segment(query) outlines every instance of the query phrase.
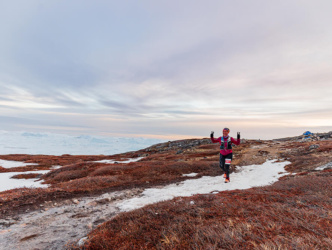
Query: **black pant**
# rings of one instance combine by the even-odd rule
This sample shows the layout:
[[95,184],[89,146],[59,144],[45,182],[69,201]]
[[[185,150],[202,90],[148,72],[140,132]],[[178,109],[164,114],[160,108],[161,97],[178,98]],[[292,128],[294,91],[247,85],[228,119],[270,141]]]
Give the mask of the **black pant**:
[[229,178],[229,174],[230,164],[225,164],[226,159],[228,159],[232,160],[233,154],[232,153],[225,155],[225,156],[221,154],[220,153],[220,157],[219,164],[220,162],[220,167],[224,172],[225,174],[226,172],[226,178]]

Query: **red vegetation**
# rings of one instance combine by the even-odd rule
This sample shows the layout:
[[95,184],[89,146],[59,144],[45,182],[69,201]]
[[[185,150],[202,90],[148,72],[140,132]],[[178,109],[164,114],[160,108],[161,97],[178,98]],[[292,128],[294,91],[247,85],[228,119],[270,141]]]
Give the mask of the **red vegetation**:
[[[326,141],[304,142],[294,142],[281,145],[283,150],[279,155],[283,158],[287,159],[292,163],[284,168],[288,171],[293,172],[312,171],[317,167],[325,164],[332,161],[332,153],[331,155],[332,147],[332,140]],[[313,145],[319,146],[318,148],[308,149]]]
[[331,223],[332,219],[332,171],[324,171],[305,176],[290,176],[268,187],[222,192],[216,195],[198,195],[187,198],[177,198],[173,200],[152,205],[131,212],[120,214],[110,221],[103,224],[89,234],[89,239],[83,249],[332,249],[332,243]]
[[65,190],[86,191],[92,191],[106,188],[112,186],[112,184],[116,182],[117,178],[113,176],[91,176],[93,177],[88,176],[88,177],[80,179],[78,179],[68,182],[62,183],[58,185],[61,188]]
[[18,179],[28,179],[41,177],[41,174],[35,173],[31,173],[29,174],[20,174],[12,176],[11,178]]
[[119,190],[125,189],[131,187],[144,187],[154,185],[168,184],[180,181],[191,177],[185,177],[182,175],[194,172],[199,174],[196,178],[203,175],[210,175],[214,176],[220,174],[220,170],[217,164],[209,162],[187,162],[161,161],[149,161],[148,164],[144,162],[138,162],[126,164],[109,165],[101,164],[79,164],[62,168],[51,172],[42,178],[45,179],[45,183],[50,183],[55,187],[70,191],[88,191],[113,187]]
[[[201,142],[195,146],[188,146],[188,144],[184,144],[185,148],[182,152],[177,154],[178,148],[171,143],[167,143],[156,148],[155,146],[135,152],[131,152],[112,156],[72,156],[68,155],[58,156],[13,155],[1,156],[1,159],[27,161],[42,164],[49,169],[54,165],[63,165],[63,167],[53,170],[42,176],[44,183],[50,184],[50,188],[36,189],[16,189],[3,192],[0,192],[0,217],[4,217],[22,212],[22,211],[38,209],[40,204],[47,201],[56,201],[81,196],[99,194],[107,192],[135,188],[145,188],[160,185],[164,185],[184,180],[190,178],[198,178],[203,175],[216,175],[220,174],[220,170],[218,166],[218,147],[205,151],[215,155],[215,161],[204,161],[204,157],[195,157],[195,147],[201,145]],[[146,156],[141,161],[125,164],[121,163],[117,164],[110,164],[91,162],[96,160],[110,159],[117,161],[144,156]],[[195,177],[185,177],[183,174],[193,173],[191,172],[200,173]],[[200,140],[186,140],[190,142],[195,142]],[[35,169],[42,166],[33,166]],[[203,139],[204,143],[209,143]]]
[[[211,143],[209,139],[190,139],[159,144],[142,150],[109,156],[76,156],[66,155],[58,156],[36,155],[3,155],[0,159],[23,161],[29,163],[36,163],[40,165],[6,169],[0,167],[0,172],[7,172],[28,171],[36,169],[49,169],[56,164],[63,167],[51,171],[41,177],[45,183],[50,185],[49,188],[27,190],[28,189],[18,189],[0,192],[0,217],[6,217],[23,211],[37,209],[42,202],[49,201],[56,201],[76,197],[134,188],[145,188],[173,183],[192,178],[199,178],[204,175],[209,176],[221,175],[221,171],[219,167],[219,146]],[[280,158],[293,162],[285,168],[291,172],[305,172],[310,173],[318,166],[332,161],[331,149],[332,141],[300,142],[281,142],[248,140],[234,148],[234,158],[232,164],[232,170],[237,166],[263,163],[269,158]],[[92,162],[107,159],[118,161],[136,157],[144,157],[141,161],[125,164],[109,164]],[[194,177],[182,176],[193,172],[199,174]],[[318,144],[318,148],[308,150],[312,144]]]

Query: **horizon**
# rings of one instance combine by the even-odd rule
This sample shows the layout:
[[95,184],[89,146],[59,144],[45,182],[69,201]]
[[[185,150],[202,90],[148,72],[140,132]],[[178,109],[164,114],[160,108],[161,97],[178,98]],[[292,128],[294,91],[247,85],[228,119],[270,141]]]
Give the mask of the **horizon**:
[[258,0],[196,2],[185,0],[180,3],[167,1],[97,1],[31,0],[1,3],[0,14],[0,30],[2,37],[0,44],[0,108],[1,130],[80,135],[153,138],[170,140],[209,137],[211,131],[220,136],[224,127],[230,128],[233,137],[240,131],[243,138],[268,140],[299,135],[306,131],[317,133],[332,131],[332,73],[330,69],[332,62],[332,18],[329,12],[332,2],[324,0],[312,1],[295,0],[291,2],[284,0],[274,3]]
[[[75,134],[51,132],[47,131],[43,132],[39,131],[35,132],[27,131],[12,131],[0,130],[0,136],[4,134],[19,134],[22,136],[42,136],[47,135],[45,136],[53,135],[66,136],[74,138],[86,137],[91,139],[95,137],[96,138],[118,138],[129,139],[133,138],[138,139],[149,139],[158,141],[162,141],[156,143],[161,143],[169,141],[184,140],[189,139],[209,139],[210,135],[201,137],[195,136],[189,137],[191,136],[185,136],[179,137],[171,136],[157,137],[149,135],[142,135],[138,134],[132,135],[112,135],[106,134],[108,135],[93,134],[79,133]],[[252,140],[269,140],[280,139],[299,136],[303,135],[304,133],[308,131],[314,134],[324,133],[328,133],[332,132],[332,131],[326,131],[318,132],[306,130],[299,134],[293,134],[288,136],[263,139],[265,138],[253,138],[245,137],[241,136],[241,139]],[[221,133],[215,132],[214,138],[222,137],[222,131],[219,132]],[[230,133],[230,136],[235,138],[237,136]]]

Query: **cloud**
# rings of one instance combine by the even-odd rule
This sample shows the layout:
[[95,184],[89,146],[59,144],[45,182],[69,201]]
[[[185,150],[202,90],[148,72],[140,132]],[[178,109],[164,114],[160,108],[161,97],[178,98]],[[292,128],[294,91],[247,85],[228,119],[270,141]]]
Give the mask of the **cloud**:
[[[291,123],[300,126],[296,119],[309,126],[328,127],[330,120],[324,116],[330,115],[325,109],[332,109],[330,98],[332,91],[330,84],[332,77],[330,69],[332,48],[331,16],[329,12],[332,3],[325,1],[282,1],[272,3],[260,0],[250,1],[211,1],[207,2],[185,1],[176,4],[168,1],[100,1],[96,2],[84,1],[24,1],[4,3],[0,11],[0,30],[2,37],[0,44],[0,111],[7,114],[11,110],[13,118],[23,114],[27,118],[40,115],[51,122],[47,126],[57,126],[57,118],[69,122],[66,126],[78,127],[83,125],[89,132],[157,134],[200,135],[209,124],[228,123],[235,127],[242,125],[252,129],[251,124],[262,126]],[[31,124],[21,119],[22,126]],[[90,121],[92,116],[95,122]]]

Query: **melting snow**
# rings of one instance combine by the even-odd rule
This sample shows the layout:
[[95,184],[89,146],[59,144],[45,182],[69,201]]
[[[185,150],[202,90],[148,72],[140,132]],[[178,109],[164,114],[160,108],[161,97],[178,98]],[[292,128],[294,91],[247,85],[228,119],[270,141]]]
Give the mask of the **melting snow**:
[[38,179],[11,179],[12,176],[20,174],[28,174],[33,173],[44,174],[48,172],[50,170],[43,170],[41,171],[36,171],[20,172],[0,173],[0,192],[7,190],[16,188],[29,187],[47,187],[47,185],[45,184],[41,184],[41,181],[38,181]]
[[219,191],[242,189],[246,189],[257,186],[262,186],[271,184],[276,181],[282,176],[288,173],[284,170],[284,167],[291,162],[276,162],[273,160],[269,160],[261,165],[251,165],[242,167],[240,172],[236,173],[232,173],[230,177],[231,181],[230,183],[224,183],[224,179],[222,176],[210,177],[206,176],[198,179],[188,180],[177,184],[173,184],[160,188],[153,188],[147,189],[143,192],[141,197],[136,197],[119,203],[118,206],[122,211],[128,211],[140,208],[146,205],[166,200],[169,200],[179,196],[191,196],[197,194],[204,194]]
[[94,162],[99,163],[105,163],[109,164],[120,163],[126,163],[135,162],[140,160],[145,157],[139,157],[137,158],[131,158],[127,160],[123,161],[107,160],[94,161]]
[[0,166],[2,166],[4,168],[10,168],[19,167],[23,167],[31,165],[39,165],[36,163],[27,163],[16,161],[12,161],[4,160],[0,159]]
[[194,177],[198,175],[198,173],[191,173],[189,174],[184,174],[181,176],[190,177]]
[[[50,171],[51,170],[44,170],[42,171],[36,171],[18,172],[0,173],[0,192],[11,189],[25,187],[47,187],[47,185],[45,184],[41,184],[42,181],[38,181],[38,179],[12,179],[11,177],[15,175],[22,174],[37,173],[44,174]],[[2,166],[5,168],[9,168],[21,166],[34,165],[39,165],[37,164],[31,163],[27,163],[14,161],[10,161],[0,160],[0,166]],[[135,162],[140,160],[144,157],[139,157],[137,158],[133,158],[122,161],[107,160],[95,161],[97,162],[106,163],[110,163],[112,164],[116,162],[119,163],[126,163]],[[56,169],[61,167],[63,166],[57,165],[56,166],[52,166],[52,168],[50,169]]]
[[52,170],[61,168],[63,166],[59,165],[55,165],[51,167]]
[[322,166],[316,168],[315,170],[319,170],[318,171],[330,168],[332,167],[332,162],[330,162]]

